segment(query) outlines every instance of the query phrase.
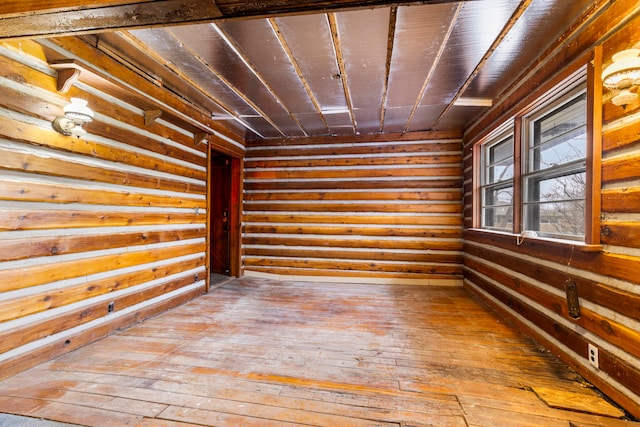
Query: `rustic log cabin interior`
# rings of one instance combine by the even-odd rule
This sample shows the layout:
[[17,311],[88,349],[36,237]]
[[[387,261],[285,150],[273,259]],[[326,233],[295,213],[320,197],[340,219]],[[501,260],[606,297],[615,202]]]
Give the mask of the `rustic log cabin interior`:
[[318,1],[168,0],[4,0],[0,14],[0,412],[82,425],[170,425],[631,426],[640,415],[640,8],[637,0]]

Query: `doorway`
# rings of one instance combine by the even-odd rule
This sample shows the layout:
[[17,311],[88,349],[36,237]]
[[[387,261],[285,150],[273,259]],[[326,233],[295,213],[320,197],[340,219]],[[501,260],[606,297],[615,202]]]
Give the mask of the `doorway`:
[[231,274],[230,255],[231,242],[230,227],[231,199],[231,158],[223,155],[212,155],[210,161],[210,183],[211,187],[209,208],[210,212],[210,273],[228,276]]
[[241,260],[241,227],[243,180],[243,167],[244,163],[242,158],[230,156],[212,150],[209,152],[208,189],[208,261],[209,279],[207,283],[207,291],[232,277],[240,277],[242,273]]

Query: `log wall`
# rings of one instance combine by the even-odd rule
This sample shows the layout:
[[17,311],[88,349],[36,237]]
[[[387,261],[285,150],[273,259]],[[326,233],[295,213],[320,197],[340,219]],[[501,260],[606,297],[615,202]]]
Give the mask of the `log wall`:
[[[163,88],[148,89],[150,83],[76,39],[55,39],[0,44],[0,377],[4,377],[82,345],[203,293],[206,289],[207,241],[207,144],[198,144],[191,124],[180,127],[161,118],[145,125],[144,104],[166,105],[168,109],[189,113],[188,106]],[[52,122],[72,96],[84,98],[95,113],[94,121],[84,126],[89,134],[79,139],[54,132]],[[57,91],[57,73],[48,63],[61,57],[99,66],[105,75],[82,76],[65,94]],[[226,138],[220,142],[222,151],[241,151]],[[126,89],[113,83],[119,79],[129,85]]]
[[[515,236],[473,229],[474,172],[471,146],[475,138],[501,122],[503,117],[522,106],[527,93],[535,94],[535,87],[541,86],[563,68],[557,64],[574,64],[602,44],[602,58],[605,65],[616,51],[628,48],[640,40],[637,2],[616,2],[594,17],[594,21],[576,32],[563,46],[550,49],[536,72],[519,80],[528,82],[513,92],[522,96],[512,97],[499,105],[465,135],[465,240],[464,281],[465,287],[516,322],[521,327],[570,364],[580,373],[635,416],[640,416],[640,234],[640,102],[634,102],[624,109],[613,105],[604,98],[602,116],[602,141],[594,140],[594,146],[602,155],[601,180],[601,189],[594,192],[596,200],[591,201],[596,210],[601,204],[600,247],[560,243],[542,239],[529,240],[518,247]],[[565,287],[569,280],[577,285],[581,314],[576,320],[569,315]],[[597,348],[599,355],[599,369],[592,366],[588,358],[589,343]],[[593,84],[600,85],[599,73],[595,72]],[[595,71],[600,67],[596,52]],[[601,104],[596,92],[596,108]],[[593,217],[597,221],[599,211]]]
[[317,139],[262,141],[248,146],[245,167],[245,185],[243,235],[245,269],[250,274],[258,272],[274,275],[305,277],[312,276],[314,280],[336,280],[339,276],[342,280],[402,283],[460,284],[462,270],[461,139],[454,134],[433,132],[414,137],[391,140],[326,138]]

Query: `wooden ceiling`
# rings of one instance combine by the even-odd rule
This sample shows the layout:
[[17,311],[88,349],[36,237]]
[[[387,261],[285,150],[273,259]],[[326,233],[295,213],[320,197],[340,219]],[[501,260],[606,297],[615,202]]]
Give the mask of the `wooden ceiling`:
[[276,0],[267,1],[209,0],[176,1],[90,0],[54,0],[42,1],[6,0],[0,8],[0,38],[39,37],[81,34],[106,52],[130,63],[145,75],[171,89],[248,139],[339,135],[343,136],[438,130],[462,130],[508,92],[517,76],[534,65],[542,51],[566,35],[568,25],[591,11],[595,0],[511,0],[394,2],[363,0],[322,1]]

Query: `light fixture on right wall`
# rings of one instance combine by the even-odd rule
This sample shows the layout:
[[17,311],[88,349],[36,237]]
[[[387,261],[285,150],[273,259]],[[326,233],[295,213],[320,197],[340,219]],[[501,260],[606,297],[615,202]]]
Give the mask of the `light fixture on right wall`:
[[638,99],[638,90],[640,86],[640,43],[633,48],[624,50],[613,55],[613,62],[604,69],[602,75],[602,84],[614,94],[610,101],[615,105],[624,107],[628,104]]

